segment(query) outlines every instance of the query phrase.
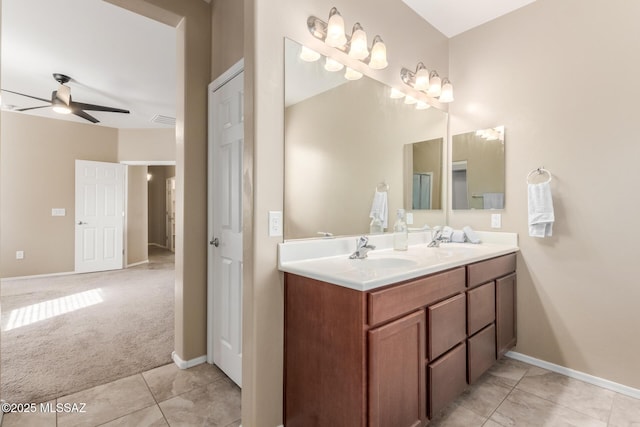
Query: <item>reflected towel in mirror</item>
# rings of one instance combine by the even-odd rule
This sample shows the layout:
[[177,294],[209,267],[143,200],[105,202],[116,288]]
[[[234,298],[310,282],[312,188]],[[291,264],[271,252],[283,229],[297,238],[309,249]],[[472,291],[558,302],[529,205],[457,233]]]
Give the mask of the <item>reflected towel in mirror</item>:
[[483,193],[483,209],[504,209],[504,193]]
[[374,196],[370,213],[370,218],[374,218],[376,212],[382,223],[384,229],[388,227],[388,201],[387,192],[381,192],[376,190]]
[[542,238],[552,236],[552,229],[555,218],[551,190],[549,182],[534,184],[528,184],[528,214],[529,236]]

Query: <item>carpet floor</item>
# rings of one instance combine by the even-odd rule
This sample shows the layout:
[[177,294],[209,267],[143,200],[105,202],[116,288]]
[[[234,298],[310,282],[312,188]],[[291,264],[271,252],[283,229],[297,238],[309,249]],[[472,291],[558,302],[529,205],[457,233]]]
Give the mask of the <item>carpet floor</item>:
[[149,263],[122,270],[54,277],[12,280],[4,278],[0,285],[0,297],[2,306],[0,352],[0,384],[3,399],[12,403],[39,403],[148,370],[171,362],[171,353],[174,348],[174,256],[170,251],[149,247]]

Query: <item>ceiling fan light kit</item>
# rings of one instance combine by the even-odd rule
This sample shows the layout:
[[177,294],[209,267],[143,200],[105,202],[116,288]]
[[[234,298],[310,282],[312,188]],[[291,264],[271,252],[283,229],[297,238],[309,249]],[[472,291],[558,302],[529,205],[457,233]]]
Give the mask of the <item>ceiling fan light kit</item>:
[[111,112],[129,114],[129,110],[92,104],[77,102],[73,101],[70,92],[70,87],[64,85],[72,80],[69,76],[54,72],[53,77],[59,84],[58,90],[52,92],[50,100],[26,94],[4,89],[3,91],[27,97],[49,103],[49,105],[16,109],[13,111],[26,111],[36,109],[51,107],[54,112],[62,114],[73,114],[93,123],[99,123],[99,120],[86,112],[85,110],[92,111]]

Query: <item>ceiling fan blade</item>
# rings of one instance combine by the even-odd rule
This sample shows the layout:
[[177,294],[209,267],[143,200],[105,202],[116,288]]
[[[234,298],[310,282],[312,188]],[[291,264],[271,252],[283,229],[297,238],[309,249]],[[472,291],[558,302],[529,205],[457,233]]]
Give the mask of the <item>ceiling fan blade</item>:
[[80,117],[93,123],[99,123],[99,120],[82,110],[77,109],[73,109],[72,113],[75,115]]
[[1,90],[3,91],[19,95],[42,101],[44,102],[51,103],[51,99],[46,99],[29,95],[13,91],[4,89]]
[[91,104],[82,103],[74,101],[71,101],[70,106],[73,108],[78,108],[84,110],[95,111],[112,112],[129,114],[131,111],[122,109]]
[[37,109],[50,107],[52,105],[46,105],[44,106],[31,107],[27,108],[16,109],[13,111],[17,111],[19,112],[31,110]]

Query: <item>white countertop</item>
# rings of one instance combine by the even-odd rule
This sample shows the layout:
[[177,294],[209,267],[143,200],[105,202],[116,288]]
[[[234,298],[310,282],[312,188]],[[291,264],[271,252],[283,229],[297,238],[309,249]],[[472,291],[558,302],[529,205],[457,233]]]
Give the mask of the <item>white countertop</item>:
[[502,233],[478,232],[483,242],[479,244],[461,243],[443,243],[437,248],[430,248],[426,245],[430,239],[429,233],[410,233],[408,251],[396,251],[391,248],[393,240],[392,234],[369,236],[371,244],[376,245],[376,249],[369,252],[366,259],[349,259],[349,255],[355,250],[356,237],[347,237],[331,239],[316,239],[285,242],[279,245],[278,270],[362,291],[367,291],[383,286],[430,274],[475,262],[518,251],[516,233]]

